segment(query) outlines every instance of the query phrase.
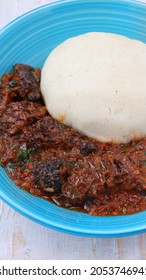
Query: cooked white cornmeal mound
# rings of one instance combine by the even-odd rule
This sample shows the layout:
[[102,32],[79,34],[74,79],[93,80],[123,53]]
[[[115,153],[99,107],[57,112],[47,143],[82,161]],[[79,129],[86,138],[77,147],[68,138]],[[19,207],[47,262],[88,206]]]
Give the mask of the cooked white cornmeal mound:
[[121,142],[128,142],[133,139],[146,136],[146,44],[139,41],[133,40],[123,36],[107,33],[99,33],[93,32],[68,39],[52,51],[46,61],[42,70],[41,85],[42,94],[47,108],[50,114],[56,119],[88,136],[104,142],[112,141]]

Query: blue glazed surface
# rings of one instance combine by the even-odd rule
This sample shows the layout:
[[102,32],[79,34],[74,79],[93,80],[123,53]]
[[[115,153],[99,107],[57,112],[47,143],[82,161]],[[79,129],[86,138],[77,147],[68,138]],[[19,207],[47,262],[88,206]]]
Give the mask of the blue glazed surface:
[[[43,6],[24,15],[15,20],[5,27],[0,32],[1,40],[0,63],[0,75],[12,69],[12,65],[16,63],[22,63],[29,64],[35,67],[42,67],[45,60],[51,50],[67,38],[87,32],[94,31],[99,31],[110,32],[124,35],[128,37],[140,40],[146,43],[146,4],[134,1],[128,1],[120,0],[118,1],[78,0],[72,1],[61,1],[48,5]],[[61,231],[78,235],[94,237],[110,237],[130,235],[145,232],[146,230],[146,211],[134,215],[114,217],[95,217],[80,213],[63,209],[49,202],[31,195],[20,189],[8,178],[3,168],[0,167],[0,197],[10,206],[25,216],[45,226]]]

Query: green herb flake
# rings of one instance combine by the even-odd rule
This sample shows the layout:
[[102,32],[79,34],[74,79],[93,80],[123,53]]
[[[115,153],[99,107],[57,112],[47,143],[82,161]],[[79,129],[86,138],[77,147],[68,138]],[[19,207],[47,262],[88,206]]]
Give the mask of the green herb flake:
[[29,149],[20,149],[17,156],[17,160],[20,156],[21,157],[24,159],[29,159],[29,156],[32,154],[36,153],[36,149],[35,148],[31,148]]
[[29,149],[29,154],[35,154],[37,152],[36,148],[33,147]]
[[22,160],[21,164],[21,168],[23,169],[25,168],[25,164],[28,162],[31,162],[30,156],[31,154],[35,154],[37,150],[33,147],[34,148],[26,149],[20,149],[17,155],[17,163],[19,158],[20,159]]
[[23,149],[25,150],[21,149],[20,149],[17,156],[17,160],[19,157],[26,158],[27,158],[28,154],[28,150],[26,149],[27,150]]
[[73,161],[74,162],[70,162],[69,164],[74,167],[75,166],[77,165],[77,162]]

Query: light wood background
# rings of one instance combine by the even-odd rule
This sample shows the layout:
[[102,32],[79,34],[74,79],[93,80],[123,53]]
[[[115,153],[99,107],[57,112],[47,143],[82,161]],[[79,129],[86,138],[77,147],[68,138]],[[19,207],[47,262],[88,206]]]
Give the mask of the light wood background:
[[[69,235],[52,230],[39,225],[27,219],[8,207],[8,206],[0,200],[0,260],[29,259],[29,260],[42,259],[48,259],[52,260],[57,259],[73,259],[80,260],[89,259],[93,260],[98,259],[139,259],[143,260],[146,259],[146,234],[128,237],[120,238],[105,239],[87,238]],[[54,1],[42,0],[0,0],[0,28],[18,16],[34,8]]]

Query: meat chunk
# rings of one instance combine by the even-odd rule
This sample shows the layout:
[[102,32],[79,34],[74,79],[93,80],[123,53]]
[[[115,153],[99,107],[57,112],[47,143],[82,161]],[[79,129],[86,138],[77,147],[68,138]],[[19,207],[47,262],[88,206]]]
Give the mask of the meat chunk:
[[7,104],[12,101],[19,100],[27,100],[35,102],[39,100],[40,100],[41,96],[40,87],[39,88],[40,80],[40,73],[41,73],[39,68],[35,69],[33,67],[23,64],[17,64],[13,67],[14,71],[8,74],[3,75],[1,81],[1,86],[0,90],[1,92],[1,96],[3,96],[3,103]]
[[48,116],[47,116],[42,120],[44,121],[39,121],[31,127],[25,128],[24,127],[22,138],[23,141],[28,141],[28,143],[35,145],[38,147],[45,146],[58,146],[58,145],[66,147],[72,147],[75,142],[79,141],[77,132],[68,128],[64,128],[59,122],[55,121],[52,117]]
[[[51,116],[47,116],[42,120],[44,121],[40,120],[35,124],[31,127],[27,127],[23,129],[22,141],[27,141],[27,143],[36,147],[37,148],[43,147],[47,147],[51,148],[52,146],[57,147],[59,147],[65,149],[65,150],[76,149],[76,152],[80,153],[80,147],[85,144],[87,146],[87,142],[86,137],[82,136],[76,131],[73,129],[69,127],[65,126],[52,118]],[[97,142],[96,145],[94,140],[90,139],[90,143],[88,145],[88,153],[94,150],[95,153],[102,150],[104,147],[104,145]],[[87,147],[83,148],[81,150],[86,149],[86,154],[87,152]]]
[[86,157],[86,161],[78,161],[75,169],[73,169],[68,181],[62,188],[62,192],[64,196],[72,200],[78,199],[82,202],[89,199],[98,197],[99,193],[109,193],[114,190],[116,192],[123,190],[126,191],[132,190],[141,191],[146,191],[146,167],[140,164],[144,161],[145,155],[143,151],[137,151],[137,157],[133,156],[135,152],[131,151],[124,152],[118,153],[119,149],[117,153],[116,150],[114,154],[107,152],[101,155],[91,155]]
[[40,162],[35,165],[34,172],[33,172],[35,180],[35,184],[42,190],[48,193],[60,193],[61,191],[62,185],[65,183],[66,177],[67,172],[66,163],[63,159],[58,159],[60,158],[56,159],[52,159],[51,161],[46,162]]
[[0,129],[1,133],[3,131],[8,134],[13,135],[17,133],[22,130],[23,127],[29,124],[31,124],[35,122],[45,116],[47,113],[46,107],[41,105],[41,104],[29,102],[30,101],[23,101],[19,102],[12,102],[6,106],[4,110],[3,111],[0,121]]

